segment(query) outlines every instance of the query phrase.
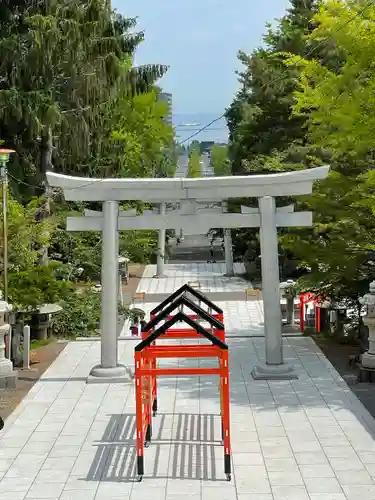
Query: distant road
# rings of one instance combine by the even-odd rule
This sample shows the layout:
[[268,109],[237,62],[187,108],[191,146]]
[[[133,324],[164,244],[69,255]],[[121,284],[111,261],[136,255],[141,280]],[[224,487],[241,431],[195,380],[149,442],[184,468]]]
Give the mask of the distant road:
[[[188,173],[188,167],[189,159],[188,154],[184,154],[179,156],[178,160],[178,164],[175,177],[182,178],[187,177]],[[210,163],[210,159],[208,155],[201,155],[200,159],[201,165],[201,173],[202,177],[209,176],[214,176],[214,174]]]
[[180,155],[178,159],[178,164],[176,172],[175,177],[187,177],[188,167],[189,157],[188,159],[188,154],[183,154],[185,155]]

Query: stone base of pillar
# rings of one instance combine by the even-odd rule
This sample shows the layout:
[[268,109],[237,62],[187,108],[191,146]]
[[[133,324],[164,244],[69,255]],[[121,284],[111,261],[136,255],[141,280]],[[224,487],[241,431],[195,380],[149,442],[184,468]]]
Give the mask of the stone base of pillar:
[[264,364],[260,365],[256,365],[253,369],[251,373],[255,380],[290,380],[299,378],[293,366],[284,363],[279,365],[270,365]]
[[106,368],[99,365],[93,367],[87,379],[87,384],[102,383],[128,383],[133,382],[134,378],[134,374],[130,368],[124,365],[119,364],[115,367],[111,368]]
[[226,273],[222,276],[227,277],[234,277],[235,275],[235,273],[233,272],[231,273]]
[[163,274],[157,274],[153,276],[153,278],[158,279],[167,278],[167,276]]
[[365,352],[361,357],[361,363],[364,368],[367,368],[375,370],[375,355],[368,352]]
[[15,370],[10,373],[5,375],[0,375],[0,390],[12,389],[16,389],[17,386],[18,374]]

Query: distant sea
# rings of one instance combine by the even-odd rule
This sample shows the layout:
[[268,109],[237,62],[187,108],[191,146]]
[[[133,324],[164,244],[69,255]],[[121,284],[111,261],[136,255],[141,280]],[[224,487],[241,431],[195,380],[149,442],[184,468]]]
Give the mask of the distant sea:
[[[183,141],[220,116],[220,111],[216,114],[212,113],[197,113],[175,114],[173,116],[173,123],[176,129],[177,138],[179,142]],[[216,122],[206,129],[188,141],[189,142],[194,140],[205,141],[213,141],[223,143],[228,143],[228,131],[225,118],[216,121]]]

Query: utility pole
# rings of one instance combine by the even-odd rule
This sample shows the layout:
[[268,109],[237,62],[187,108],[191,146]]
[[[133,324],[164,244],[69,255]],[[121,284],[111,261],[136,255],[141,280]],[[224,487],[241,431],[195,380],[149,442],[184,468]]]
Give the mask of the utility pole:
[[3,300],[8,303],[8,232],[7,209],[7,189],[8,185],[7,170],[7,165],[9,161],[11,154],[15,152],[14,150],[6,149],[0,149],[0,172],[2,183],[2,205],[3,227],[3,279],[4,295]]

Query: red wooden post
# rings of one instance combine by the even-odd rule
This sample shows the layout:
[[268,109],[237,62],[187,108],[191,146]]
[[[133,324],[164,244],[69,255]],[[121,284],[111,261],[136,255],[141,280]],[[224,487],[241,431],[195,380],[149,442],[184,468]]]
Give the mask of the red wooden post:
[[315,329],[316,333],[320,333],[321,329],[321,309],[319,304],[317,303],[315,306]]
[[303,333],[304,331],[304,294],[300,294],[300,332]]

